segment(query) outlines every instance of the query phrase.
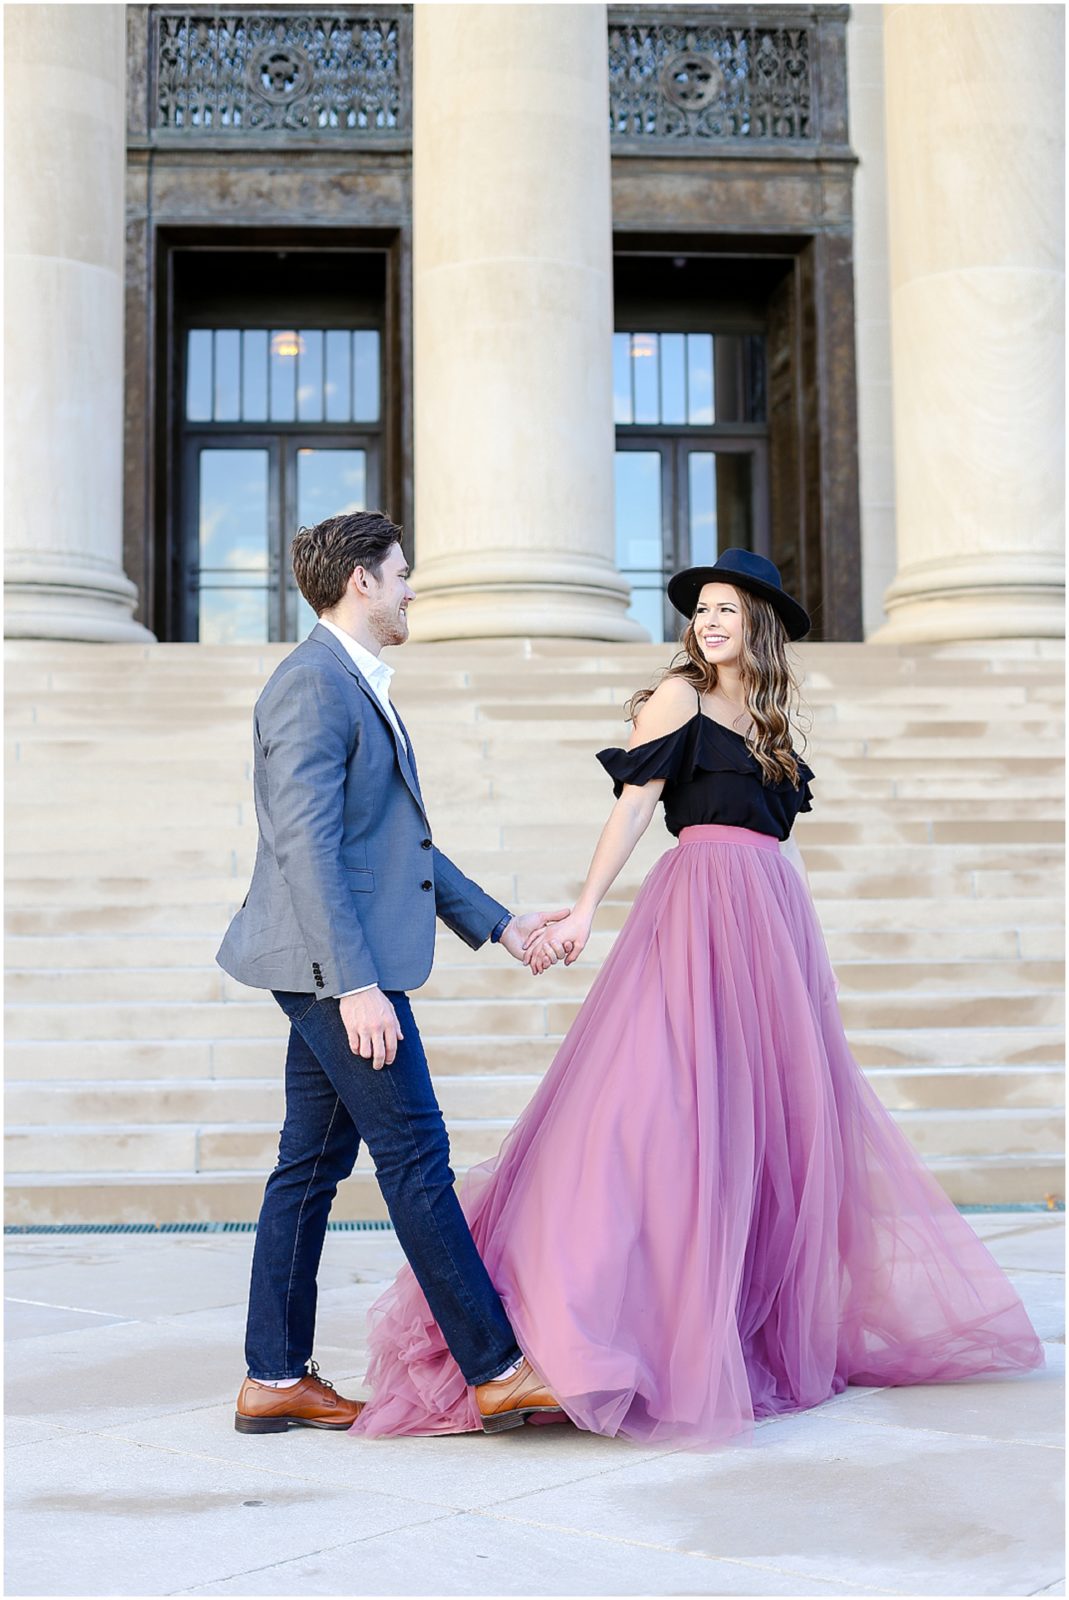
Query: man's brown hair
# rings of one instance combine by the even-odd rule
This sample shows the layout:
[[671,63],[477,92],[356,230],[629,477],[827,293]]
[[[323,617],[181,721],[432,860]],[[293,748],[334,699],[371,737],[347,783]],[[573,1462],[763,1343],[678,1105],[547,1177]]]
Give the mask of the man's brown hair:
[[317,616],[337,605],[354,570],[361,566],[378,580],[383,562],[393,545],[402,542],[402,530],[384,513],[377,511],[359,511],[330,517],[311,527],[301,527],[294,537],[291,548],[292,569],[300,591]]

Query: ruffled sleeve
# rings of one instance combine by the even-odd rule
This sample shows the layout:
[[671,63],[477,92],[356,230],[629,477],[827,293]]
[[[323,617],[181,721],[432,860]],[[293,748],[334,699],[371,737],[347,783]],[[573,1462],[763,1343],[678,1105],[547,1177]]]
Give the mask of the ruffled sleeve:
[[810,767],[803,761],[799,760],[799,775],[800,779],[798,813],[812,811],[812,796],[810,788],[810,781],[814,779],[815,775]]
[[694,719],[677,730],[629,750],[621,748],[609,748],[598,752],[596,757],[613,781],[615,798],[619,798],[625,784],[640,786],[654,780],[683,781],[693,775],[695,763],[697,724]]

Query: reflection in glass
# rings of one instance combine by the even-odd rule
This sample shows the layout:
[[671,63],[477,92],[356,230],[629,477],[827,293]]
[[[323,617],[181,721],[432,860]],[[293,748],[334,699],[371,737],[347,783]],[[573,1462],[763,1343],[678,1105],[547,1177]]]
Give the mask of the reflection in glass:
[[[299,526],[311,526],[332,515],[366,509],[367,456],[364,450],[310,449],[297,450],[297,521]],[[292,637],[304,638],[317,619],[298,590],[291,595],[296,624]]]
[[212,414],[212,331],[199,329],[189,331],[187,343],[186,404],[186,419],[192,421],[210,421]]
[[240,373],[241,339],[240,331],[236,329],[217,329],[215,333],[214,364],[214,421],[238,421],[241,413],[240,396]]
[[685,338],[683,334],[665,333],[660,335],[661,385],[661,413],[660,420],[664,425],[685,424],[687,419]]
[[713,397],[713,335],[700,334],[687,334],[688,415],[687,420],[690,425],[711,425],[715,419]]
[[273,421],[294,421],[296,413],[296,383],[297,359],[300,348],[298,336],[295,330],[272,332],[270,344],[270,416]]
[[353,353],[354,373],[353,396],[353,421],[375,422],[380,419],[380,334],[374,330],[360,330],[353,333]]
[[298,420],[305,422],[323,421],[323,346],[324,338],[322,330],[301,330],[298,340]]
[[691,451],[688,457],[688,479],[690,554],[689,558],[692,565],[711,565],[716,562],[718,551],[716,489],[716,456],[711,452]]
[[266,330],[245,330],[242,340],[242,419],[248,421],[266,421],[268,416],[268,335]]
[[640,333],[632,336],[631,346],[634,393],[634,422],[639,423],[658,423],[660,412],[658,342],[656,334]]
[[638,622],[649,632],[652,642],[659,643],[664,642],[664,590],[659,575],[655,584],[647,587],[640,584],[633,574],[630,578],[632,589],[627,615]]
[[326,420],[331,421],[348,421],[351,417],[351,339],[348,330],[328,330],[325,336],[326,398]]
[[199,455],[199,637],[203,643],[264,642],[268,639],[268,451],[251,449],[203,449]]
[[261,449],[205,449],[200,452],[199,564],[202,571],[219,569],[267,573],[267,529],[268,451]]
[[663,544],[661,494],[661,457],[658,451],[618,451],[615,456],[616,565],[632,585],[632,598],[628,613],[649,630],[655,642],[663,642]]
[[613,333],[613,377],[614,421],[619,424],[630,424],[632,420],[631,375],[631,336],[627,333]]
[[199,601],[199,642],[214,644],[261,643],[268,640],[268,608],[269,598],[267,589],[242,589],[236,591],[201,587]]

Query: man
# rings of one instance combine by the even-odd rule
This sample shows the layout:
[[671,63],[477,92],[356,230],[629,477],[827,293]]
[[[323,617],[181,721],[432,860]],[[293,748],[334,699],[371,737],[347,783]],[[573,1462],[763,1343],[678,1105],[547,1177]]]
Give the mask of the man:
[[235,1424],[240,1432],[278,1432],[294,1425],[346,1429],[362,1409],[307,1368],[313,1347],[317,1271],[333,1196],[365,1140],[399,1241],[490,1432],[520,1424],[533,1412],[559,1409],[520,1352],[503,1307],[478,1255],[455,1193],[446,1132],[406,992],[424,983],[431,969],[436,914],[474,949],[491,938],[522,962],[526,938],[565,910],[515,917],[465,876],[433,843],[410,741],[388,696],[392,669],[379,659],[383,647],[406,642],[411,589],[399,528],[378,511],[339,515],[297,533],[291,552],[296,583],[321,620],[270,677],[254,713],[254,786],[259,835],[252,885],[217,954],[220,965],[243,984],[270,989],[291,1024],[286,1069],[286,1112],[276,1167],[266,1185],[254,1251],[246,1339],[248,1375],[238,1398]]

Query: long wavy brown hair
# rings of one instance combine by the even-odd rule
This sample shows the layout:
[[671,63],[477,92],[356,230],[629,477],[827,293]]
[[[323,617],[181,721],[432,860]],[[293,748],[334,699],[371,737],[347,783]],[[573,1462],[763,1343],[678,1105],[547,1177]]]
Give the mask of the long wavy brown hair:
[[[801,780],[797,761],[792,749],[792,723],[801,709],[800,688],[796,670],[788,654],[786,629],[770,602],[741,588],[736,590],[741,605],[743,624],[739,669],[753,730],[747,737],[747,745],[761,767],[763,783],[774,784],[787,780],[797,789]],[[683,634],[679,652],[653,685],[635,693],[624,710],[631,722],[662,681],[674,675],[686,679],[701,694],[711,693],[718,685],[718,668],[703,656],[691,618]]]

